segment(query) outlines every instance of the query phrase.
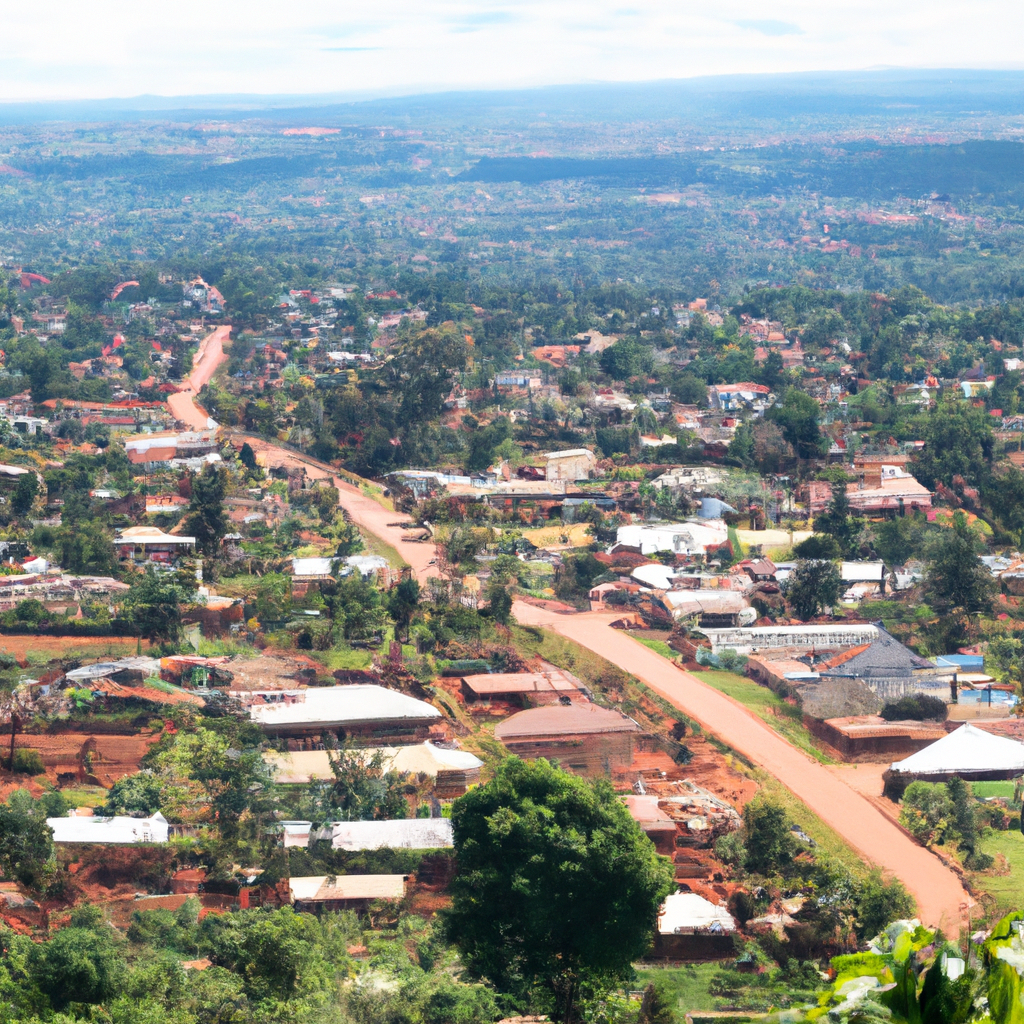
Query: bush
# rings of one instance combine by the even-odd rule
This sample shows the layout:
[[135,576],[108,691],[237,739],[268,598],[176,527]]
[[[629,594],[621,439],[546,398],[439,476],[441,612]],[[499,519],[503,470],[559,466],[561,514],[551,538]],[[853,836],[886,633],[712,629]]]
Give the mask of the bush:
[[768,800],[758,799],[748,804],[744,811],[743,833],[746,852],[745,867],[752,872],[765,875],[775,874],[790,864],[793,854],[793,838],[791,832],[791,823],[783,807]]
[[28,748],[17,748],[14,753],[13,762],[11,769],[15,772],[36,776],[45,773],[45,766],[39,751]]
[[915,781],[908,786],[904,794],[899,819],[900,824],[910,832],[917,841],[925,845],[942,842],[951,827],[954,809],[947,787],[944,783],[929,783],[921,781]]
[[885,880],[879,871],[875,869],[861,886],[856,898],[857,917],[856,930],[858,937],[862,939],[870,938],[878,934],[893,921],[908,918],[914,913],[915,902],[899,879]]
[[882,718],[888,721],[910,720],[917,721],[932,720],[945,721],[948,711],[947,705],[939,698],[921,694],[905,695],[894,702],[889,702],[885,704],[880,713]]

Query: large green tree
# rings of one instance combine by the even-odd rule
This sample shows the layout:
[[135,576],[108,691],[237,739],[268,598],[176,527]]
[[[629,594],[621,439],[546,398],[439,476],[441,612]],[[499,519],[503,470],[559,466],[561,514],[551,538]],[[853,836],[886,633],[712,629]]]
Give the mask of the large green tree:
[[832,536],[836,541],[842,553],[847,556],[852,553],[854,545],[861,530],[861,522],[850,516],[850,504],[845,480],[832,482],[831,499],[827,509],[815,518],[814,525],[816,532]]
[[977,613],[990,606],[995,590],[995,583],[990,573],[978,556],[979,540],[969,527],[966,515],[959,511],[954,514],[952,528],[943,531],[932,548],[926,582],[930,602],[940,610],[960,609],[969,614]]
[[827,450],[827,441],[822,434],[819,427],[820,407],[813,397],[792,386],[786,393],[784,402],[771,408],[766,416],[781,427],[786,439],[800,458],[812,458],[820,455]]
[[785,595],[798,617],[804,620],[810,619],[836,604],[842,591],[842,582],[840,572],[833,561],[822,559],[809,559],[800,561],[787,582]]
[[220,541],[226,533],[228,523],[223,503],[226,482],[224,473],[215,466],[208,463],[200,473],[191,478],[192,492],[188,509],[187,528],[196,538],[197,548],[205,554],[212,556],[216,555]]
[[648,949],[660,904],[672,887],[672,870],[629,815],[606,780],[592,782],[570,775],[544,760],[526,762],[512,756],[500,764],[492,781],[458,799],[452,809],[457,871],[451,886],[452,906],[446,917],[448,933],[461,951],[463,963],[474,974],[525,1000],[543,990],[555,1020],[570,1021],[576,1017],[580,993],[616,984],[629,975],[632,963]]
[[927,419],[924,432],[925,446],[917,460],[909,467],[918,480],[931,489],[939,482],[947,486],[954,486],[954,478],[960,478],[969,486],[979,486],[986,480],[993,454],[994,442],[990,417],[982,410],[962,401],[947,400],[940,403]]

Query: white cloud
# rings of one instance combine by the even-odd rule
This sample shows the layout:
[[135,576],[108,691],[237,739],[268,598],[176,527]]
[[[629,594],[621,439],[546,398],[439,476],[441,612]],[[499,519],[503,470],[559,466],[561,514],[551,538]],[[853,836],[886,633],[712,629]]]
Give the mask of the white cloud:
[[972,0],[967,17],[962,2],[910,0],[840,0],[826,5],[817,0],[725,0],[714,8],[694,0],[639,0],[624,8],[621,0],[351,0],[342,7],[334,0],[308,0],[304,3],[179,0],[172,5],[117,0],[36,0],[0,0],[0,98],[12,99],[243,93],[397,92],[422,88],[526,86],[579,81],[665,79],[707,74],[843,69],[887,65],[918,67],[1018,67],[1021,61],[1018,43],[1024,29],[1024,6],[1016,0]]

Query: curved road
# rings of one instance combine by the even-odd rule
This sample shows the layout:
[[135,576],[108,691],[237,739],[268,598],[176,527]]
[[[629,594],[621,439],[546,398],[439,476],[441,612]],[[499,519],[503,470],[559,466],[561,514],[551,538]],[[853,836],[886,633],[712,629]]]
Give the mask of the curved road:
[[229,339],[231,325],[224,325],[216,328],[201,341],[193,361],[193,369],[188,378],[179,385],[182,390],[169,396],[166,404],[176,419],[192,430],[203,430],[215,427],[216,423],[208,415],[195,401],[195,396],[212,378],[218,367],[227,357],[223,350],[223,343]]
[[519,623],[549,628],[581,644],[635,676],[740,753],[779,780],[866,859],[901,879],[916,899],[921,920],[931,926],[942,926],[949,935],[960,931],[964,905],[973,903],[957,876],[934,855],[917,844],[857,791],[796,748],[738,703],[609,625],[622,615],[602,613],[562,614],[517,601],[512,609]]
[[[943,927],[947,934],[959,934],[964,907],[973,903],[957,876],[936,857],[918,845],[855,789],[794,747],[744,707],[609,625],[621,615],[596,613],[562,614],[517,601],[513,612],[522,624],[547,627],[586,647],[635,676],[734,749],[779,780],[868,860],[901,879],[916,899],[920,917],[927,925]],[[411,522],[410,517],[387,510],[317,460],[245,434],[251,446],[275,465],[302,466],[313,479],[329,479],[339,491],[339,503],[358,526],[395,547],[421,580],[434,573],[434,545],[410,541],[397,522]],[[167,402],[178,418],[197,429],[207,428],[209,417],[193,403],[194,396],[211,377],[225,357],[222,346],[231,328],[221,326],[203,341],[186,388]]]

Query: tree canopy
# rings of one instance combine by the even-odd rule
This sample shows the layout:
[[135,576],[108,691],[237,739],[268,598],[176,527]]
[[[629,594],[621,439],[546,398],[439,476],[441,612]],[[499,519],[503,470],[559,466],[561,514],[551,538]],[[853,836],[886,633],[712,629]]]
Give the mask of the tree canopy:
[[501,763],[492,781],[456,800],[452,812],[457,868],[446,926],[468,969],[506,992],[521,995],[540,986],[549,992],[553,1016],[562,1021],[573,1020],[580,992],[613,984],[628,976],[632,962],[646,951],[659,907],[672,885],[671,863],[659,856],[605,780],[591,782],[568,774],[543,759],[527,763],[512,756]]

